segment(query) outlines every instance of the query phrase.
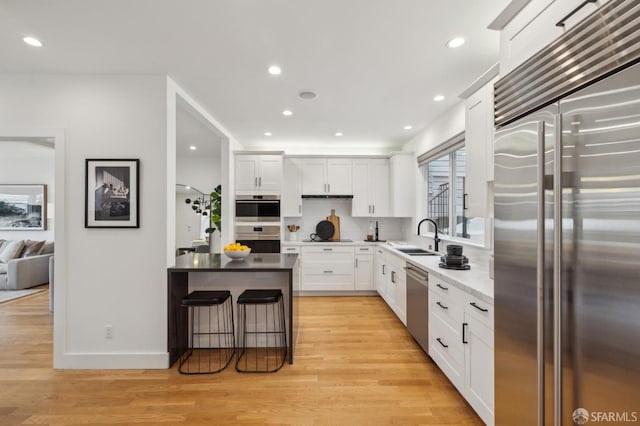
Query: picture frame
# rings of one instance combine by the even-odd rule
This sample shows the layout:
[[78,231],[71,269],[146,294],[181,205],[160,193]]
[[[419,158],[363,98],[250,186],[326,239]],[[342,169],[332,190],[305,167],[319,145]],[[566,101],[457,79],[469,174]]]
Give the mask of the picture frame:
[[85,168],[85,228],[139,228],[139,159],[86,159]]
[[34,231],[47,229],[47,184],[0,184],[0,230],[5,231]]

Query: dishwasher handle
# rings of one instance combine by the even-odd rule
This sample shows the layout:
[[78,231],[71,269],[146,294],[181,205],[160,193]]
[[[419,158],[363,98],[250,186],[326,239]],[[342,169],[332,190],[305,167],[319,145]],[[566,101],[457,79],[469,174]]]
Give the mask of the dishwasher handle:
[[409,267],[403,267],[406,272],[407,276],[421,282],[428,283],[428,275],[427,273],[417,269]]

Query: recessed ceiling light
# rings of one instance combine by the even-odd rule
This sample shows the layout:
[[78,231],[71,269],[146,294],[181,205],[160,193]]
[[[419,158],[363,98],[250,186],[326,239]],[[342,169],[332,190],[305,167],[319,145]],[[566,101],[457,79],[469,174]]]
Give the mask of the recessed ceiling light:
[[439,102],[444,100],[445,99],[444,95],[439,95],[441,94],[437,95],[432,99],[436,102]]
[[336,132],[335,135],[336,137],[340,137],[344,135],[343,134],[342,132]]
[[198,148],[196,146],[192,145],[188,147],[190,148],[189,149],[193,151],[194,151]]
[[36,38],[34,37],[28,36],[23,38],[23,41],[27,44],[34,47],[42,47],[42,42]]
[[301,99],[308,100],[316,99],[317,95],[315,92],[311,91],[302,91],[298,94]]
[[280,67],[276,65],[273,65],[268,68],[268,72],[272,75],[280,75],[282,71]]
[[465,43],[465,39],[462,37],[455,37],[447,42],[447,47],[452,48],[456,48],[461,46]]
[[188,190],[192,189],[191,188],[191,187],[187,185],[187,186],[184,187]]
[[290,116],[292,115],[292,111],[290,110],[285,110],[281,113],[285,116]]
[[411,130],[412,128],[412,126],[410,125],[406,125],[405,127],[404,125],[404,130]]
[[270,132],[265,132],[264,135],[265,136],[270,137],[268,136],[272,136],[272,133]]

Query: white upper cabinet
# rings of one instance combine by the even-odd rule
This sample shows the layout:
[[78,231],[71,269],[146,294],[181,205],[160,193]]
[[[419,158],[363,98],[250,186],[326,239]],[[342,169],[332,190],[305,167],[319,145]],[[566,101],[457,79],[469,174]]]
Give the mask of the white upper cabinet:
[[235,176],[236,193],[243,194],[279,194],[282,189],[283,163],[282,156],[278,154],[248,154],[236,153]]
[[287,217],[297,217],[302,216],[301,181],[300,159],[285,158],[283,162],[284,166],[284,178],[281,205],[282,203],[282,216]]
[[416,193],[415,184],[418,178],[418,166],[413,152],[394,152],[389,160],[390,166],[390,181],[389,185],[390,209],[390,215],[393,217],[414,217],[416,213]]
[[488,212],[487,194],[488,190],[488,182],[493,179],[493,135],[494,131],[493,118],[493,81],[488,83],[467,98],[465,104],[465,142],[466,158],[465,201],[464,205],[467,217],[488,217]]
[[357,159],[353,161],[353,189],[352,216],[390,217],[389,194],[389,159]]
[[305,158],[301,160],[302,168],[302,195],[353,195],[352,174],[352,160],[343,158]]
[[[578,23],[597,8],[606,3],[609,0],[601,0],[591,3],[587,3],[582,0],[531,0],[522,10],[505,25],[501,28],[492,24],[491,29],[500,29],[500,75],[504,76]],[[563,19],[574,10],[578,10],[568,18]],[[555,25],[562,21],[564,25],[560,26]]]

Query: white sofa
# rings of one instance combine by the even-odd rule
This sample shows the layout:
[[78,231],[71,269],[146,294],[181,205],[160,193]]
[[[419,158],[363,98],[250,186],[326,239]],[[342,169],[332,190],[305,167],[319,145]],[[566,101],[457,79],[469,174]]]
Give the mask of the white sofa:
[[[8,256],[3,252],[3,248],[6,248],[8,243],[15,240],[0,240],[0,290],[12,290],[25,289],[49,282],[49,259],[53,254],[53,243],[45,243],[39,251],[35,253],[28,253],[25,258],[21,255],[27,251],[24,246],[19,254]],[[29,243],[28,239],[25,243]]]

